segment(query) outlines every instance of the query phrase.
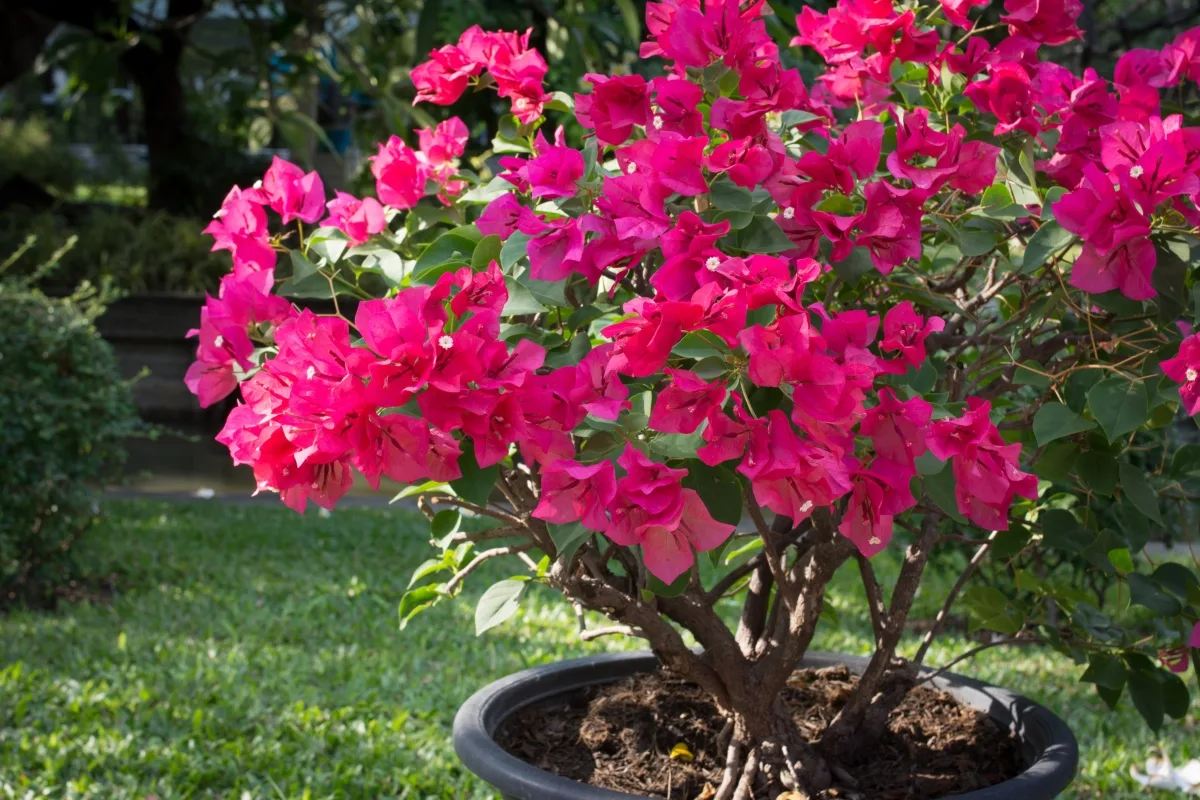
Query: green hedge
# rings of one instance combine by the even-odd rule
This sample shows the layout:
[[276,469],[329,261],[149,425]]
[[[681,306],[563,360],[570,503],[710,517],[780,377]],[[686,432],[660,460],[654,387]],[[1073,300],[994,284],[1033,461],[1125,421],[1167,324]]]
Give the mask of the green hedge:
[[76,559],[76,545],[98,516],[98,490],[124,461],[123,440],[138,428],[129,386],[120,379],[112,348],[99,337],[92,322],[104,310],[95,290],[85,286],[69,298],[50,298],[12,278],[0,282],[0,433],[0,605],[22,603],[46,607],[54,603],[57,589],[86,574]]
[[73,222],[61,211],[33,212],[23,209],[11,209],[0,214],[0,253],[15,252],[31,233],[38,241],[12,268],[17,274],[29,274],[42,264],[72,235],[78,235],[76,246],[62,256],[60,263],[41,282],[41,287],[72,287],[85,280],[97,284],[107,279],[121,292],[216,292],[220,277],[230,270],[228,254],[210,252],[212,238],[201,234],[205,223],[192,218],[175,217],[162,212],[93,208],[81,210]]

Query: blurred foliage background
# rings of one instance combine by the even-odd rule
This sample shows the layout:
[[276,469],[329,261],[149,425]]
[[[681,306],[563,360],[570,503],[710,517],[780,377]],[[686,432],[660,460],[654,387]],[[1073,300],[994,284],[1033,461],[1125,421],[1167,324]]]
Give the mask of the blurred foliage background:
[[[586,72],[655,72],[659,67],[636,54],[644,25],[644,0],[95,0],[6,0],[0,20],[0,252],[12,252],[32,230],[49,249],[71,231],[81,236],[72,256],[49,278],[65,286],[107,275],[125,291],[200,291],[214,288],[223,268],[206,254],[205,240],[183,231],[209,216],[231,185],[252,183],[277,151],[306,167],[319,169],[329,185],[361,192],[370,184],[364,168],[376,142],[393,133],[405,136],[452,113],[462,117],[477,140],[469,155],[483,156],[505,106],[490,92],[469,94],[451,109],[412,104],[409,72],[434,46],[454,41],[467,26],[532,31],[532,41],[551,65],[548,87],[580,90]],[[1200,19],[1200,0],[1084,0],[1085,40],[1054,53],[1109,75],[1118,53],[1136,46],[1157,47]],[[825,0],[771,0],[773,31],[782,42],[793,34],[795,16],[803,5],[827,8]],[[810,81],[818,67],[796,52],[792,56]],[[178,233],[161,254],[148,253],[165,232]],[[1000,0],[984,13],[999,17]]]

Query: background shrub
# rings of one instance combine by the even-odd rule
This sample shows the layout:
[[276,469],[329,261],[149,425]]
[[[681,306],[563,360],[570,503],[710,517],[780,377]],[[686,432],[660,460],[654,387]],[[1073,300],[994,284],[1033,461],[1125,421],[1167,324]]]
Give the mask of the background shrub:
[[[62,196],[69,196],[74,188],[81,166],[60,138],[56,140],[51,124],[43,118],[35,116],[24,120],[0,119],[0,186],[17,177]],[[8,254],[11,250],[0,249],[0,253]]]
[[22,281],[10,278],[0,281],[0,443],[0,604],[53,605],[57,588],[85,574],[75,559],[79,540],[99,514],[96,491],[124,462],[123,439],[138,426],[128,384],[120,380],[112,348],[97,335],[93,322],[103,309],[101,293],[86,285],[69,298],[49,298]]
[[164,212],[147,212],[128,209],[91,207],[74,213],[12,209],[0,214],[0,253],[14,252],[30,234],[37,236],[36,245],[13,265],[12,272],[24,275],[32,274],[71,234],[79,236],[76,246],[62,256],[59,265],[40,282],[43,289],[66,289],[86,280],[98,285],[107,279],[122,292],[215,292],[221,276],[229,270],[228,255],[210,252],[212,239],[202,234],[204,223],[192,218],[174,216]]

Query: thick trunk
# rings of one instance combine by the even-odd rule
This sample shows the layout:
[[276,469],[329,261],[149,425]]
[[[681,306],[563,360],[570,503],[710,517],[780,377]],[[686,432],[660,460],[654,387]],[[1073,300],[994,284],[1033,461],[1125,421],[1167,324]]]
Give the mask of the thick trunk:
[[727,751],[725,773],[714,800],[749,800],[756,797],[774,798],[793,789],[811,795],[828,788],[832,777],[829,765],[821,755],[804,740],[789,717],[780,698],[776,697],[757,707],[746,707],[734,712],[729,728],[730,740]]

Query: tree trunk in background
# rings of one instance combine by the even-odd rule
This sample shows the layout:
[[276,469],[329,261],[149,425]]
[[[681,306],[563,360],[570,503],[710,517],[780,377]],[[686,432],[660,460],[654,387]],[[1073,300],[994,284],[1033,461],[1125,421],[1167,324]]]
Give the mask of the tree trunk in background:
[[[25,48],[18,52],[7,46],[0,53],[0,88],[23,73],[10,74],[8,69],[30,69],[50,30],[58,23],[74,25],[107,40],[113,40],[112,30],[122,28],[137,37],[137,43],[120,55],[120,62],[138,86],[143,104],[149,163],[148,206],[174,212],[195,211],[197,188],[203,173],[205,143],[188,130],[186,100],[180,69],[190,29],[208,10],[209,0],[170,0],[166,17],[154,29],[146,29],[124,14],[124,4],[113,0],[82,2],[75,0],[8,0],[4,22],[0,24],[0,45],[16,42]],[[24,18],[40,21],[29,25],[29,33],[14,39]],[[39,29],[48,26],[31,57],[27,53]]]
[[0,88],[4,87],[26,74],[33,66],[49,35],[56,26],[56,22],[27,9],[16,9],[0,15]]
[[[201,0],[172,0],[169,23],[155,33],[156,43],[141,42],[122,55],[121,62],[137,85],[142,100],[148,156],[148,205],[153,208],[179,213],[195,211],[197,165],[204,162],[198,151],[204,146],[188,129],[185,91],[181,83],[180,67],[190,22],[174,27],[171,21],[201,11]],[[187,12],[179,15],[180,7],[187,7]]]

